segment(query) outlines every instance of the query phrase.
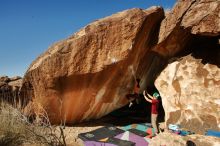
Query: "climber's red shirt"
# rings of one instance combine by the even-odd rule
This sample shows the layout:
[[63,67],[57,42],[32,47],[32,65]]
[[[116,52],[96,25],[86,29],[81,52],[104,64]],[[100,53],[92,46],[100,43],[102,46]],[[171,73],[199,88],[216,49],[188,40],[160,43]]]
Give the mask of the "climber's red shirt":
[[151,114],[158,114],[158,107],[159,101],[156,99],[152,99],[152,105],[151,110]]

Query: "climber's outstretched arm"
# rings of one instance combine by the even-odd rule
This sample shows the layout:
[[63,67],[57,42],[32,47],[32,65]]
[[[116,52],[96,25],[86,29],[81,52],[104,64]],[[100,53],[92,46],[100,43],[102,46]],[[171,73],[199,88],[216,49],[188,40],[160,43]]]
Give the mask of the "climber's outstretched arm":
[[[143,93],[145,99],[147,99],[145,100],[151,103],[152,103],[152,100],[150,99],[146,96],[146,92],[144,90]],[[148,95],[149,95],[149,94],[148,93]],[[150,96],[150,98],[151,98],[151,97]]]

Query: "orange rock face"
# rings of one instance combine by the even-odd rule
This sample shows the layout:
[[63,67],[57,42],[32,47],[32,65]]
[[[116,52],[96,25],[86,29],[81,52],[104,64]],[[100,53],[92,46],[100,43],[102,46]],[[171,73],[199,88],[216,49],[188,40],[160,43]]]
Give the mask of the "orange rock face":
[[[213,90],[209,86],[216,90],[219,88],[219,73],[214,75],[214,71],[219,70],[220,62],[219,42],[220,30],[219,22],[220,6],[220,2],[215,0],[193,0],[189,1],[183,0],[179,0],[172,10],[166,14],[165,20],[163,9],[159,7],[153,7],[146,10],[136,9],[130,9],[96,21],[88,25],[70,37],[53,45],[33,62],[24,76],[22,90],[30,90],[34,92],[32,97],[33,101],[44,108],[53,124],[62,122],[73,123],[99,118],[127,104],[126,94],[130,94],[133,90],[136,76],[141,79],[141,91],[153,86],[155,80],[164,67],[169,59],[173,57],[181,57],[191,53],[194,57],[202,60],[201,64],[193,61],[189,58],[189,63],[183,62],[177,62],[178,66],[184,66],[180,72],[174,67],[163,72],[162,79],[159,78],[156,85],[162,95],[165,114],[165,122],[179,122],[190,129],[190,125],[197,126],[196,130],[202,127],[219,129],[219,98],[219,92],[214,95],[206,93]],[[208,70],[207,76],[211,76],[211,81],[207,78],[199,76],[200,70],[193,71],[192,65],[203,70]],[[212,100],[207,103],[210,107],[214,106],[215,108],[210,109],[206,106],[206,95]],[[188,116],[195,121],[192,124],[186,120]],[[205,66],[206,62],[216,66],[214,69],[209,65]],[[192,79],[194,84],[187,83],[188,79]],[[192,90],[190,94],[190,89],[196,89],[196,93]],[[187,101],[192,102],[192,105],[187,104]],[[209,123],[207,119],[211,119],[211,126]],[[204,129],[197,132],[204,132]],[[193,98],[188,98],[191,94]],[[172,95],[169,91],[172,90]]]
[[135,9],[127,10],[99,20],[92,23],[70,37],[53,45],[43,54],[34,61],[29,68],[24,77],[24,83],[22,88],[25,90],[25,83],[31,85],[33,88],[34,94],[33,98],[34,102],[40,103],[47,112],[52,123],[59,123],[64,121],[68,123],[73,123],[91,119],[95,119],[103,116],[114,110],[127,104],[128,102],[125,98],[126,94],[131,93],[134,85],[134,76],[144,77],[143,70],[145,66],[145,62],[141,61],[143,57],[148,51],[152,42],[157,37],[153,34],[158,30],[155,26],[158,26],[164,17],[163,9],[159,7],[153,7],[147,10]]
[[162,22],[160,27],[159,40],[158,45],[154,49],[154,51],[168,58],[172,57],[176,55],[181,51],[187,49],[190,43],[194,42],[193,38],[195,35],[204,36],[215,37],[220,35],[220,21],[219,17],[220,11],[220,2],[215,0],[188,0],[190,1],[184,0],[179,0],[171,11],[167,14],[166,18]]

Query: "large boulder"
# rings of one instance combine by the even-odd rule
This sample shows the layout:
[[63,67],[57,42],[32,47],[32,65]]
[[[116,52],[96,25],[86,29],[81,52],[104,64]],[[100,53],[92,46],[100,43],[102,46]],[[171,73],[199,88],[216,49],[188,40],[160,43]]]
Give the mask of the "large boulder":
[[157,45],[153,45],[151,53],[150,51],[145,58],[146,66],[145,76],[144,80],[145,86],[152,86],[157,76],[164,68],[168,62],[167,61],[171,58],[178,58],[186,55],[192,53],[198,58],[204,58],[203,62],[210,62],[216,64],[220,64],[219,47],[220,25],[219,13],[220,15],[220,1],[210,0],[209,1],[203,0],[193,0],[189,1],[183,0],[179,0],[171,11],[167,11],[165,15],[166,16],[161,23],[159,30],[158,39]]
[[186,56],[177,61],[169,64],[166,68],[160,75],[155,82],[156,86],[160,92],[162,99],[163,106],[165,111],[165,118],[166,124],[179,124],[184,127],[198,133],[202,134],[209,129],[220,130],[220,89],[220,69],[218,66],[211,64],[202,64],[200,59],[196,59],[191,56]]
[[159,7],[153,7],[147,10],[135,9],[130,9],[96,21],[87,26],[68,38],[55,44],[33,62],[24,76],[24,81],[22,90],[27,90],[27,86],[32,87],[34,94],[33,101],[39,103],[47,112],[52,123],[59,123],[63,121],[70,123],[79,122],[86,120],[102,117],[110,112],[127,104],[128,102],[124,96],[131,92],[134,86],[134,80],[138,73],[139,78],[144,78],[143,70],[146,62],[141,61],[157,38],[158,27],[164,16],[163,9]]
[[220,11],[220,0],[192,0],[188,1],[184,0],[179,0],[175,5],[173,9],[167,14],[165,19],[162,22],[160,27],[159,40],[158,45],[154,49],[154,51],[159,53],[159,54],[168,58],[178,55],[182,51],[188,49],[190,44],[194,41],[194,38],[198,36],[211,37],[218,37],[220,34],[220,21],[219,17]]
[[220,1],[210,0],[209,1],[203,0],[196,0],[188,1],[180,0],[175,6],[172,11],[169,12],[161,24],[158,45],[155,46],[153,50],[168,59],[173,57],[178,58],[181,56],[185,56],[191,53],[193,57],[187,56],[180,60],[174,62],[175,59],[171,59],[168,62],[173,62],[169,64],[156,80],[156,88],[160,91],[165,112],[165,121],[167,124],[172,123],[178,123],[189,129],[199,133],[203,133],[208,129],[213,129],[220,130],[220,104],[219,100],[220,94],[219,90],[220,86],[220,45],[219,41],[220,31],[220,21],[219,17],[220,11]]
[[190,32],[193,34],[199,35],[210,36],[219,36],[220,34],[220,18],[219,20],[220,14],[220,1],[218,0],[194,0],[189,8],[183,17],[180,25],[186,29],[190,28]]

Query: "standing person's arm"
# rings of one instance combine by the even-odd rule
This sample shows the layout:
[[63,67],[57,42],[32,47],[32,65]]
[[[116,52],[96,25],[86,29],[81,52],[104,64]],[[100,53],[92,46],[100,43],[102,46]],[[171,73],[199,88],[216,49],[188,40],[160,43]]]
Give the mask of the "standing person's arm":
[[147,92],[147,96],[152,99],[154,98],[149,94]]
[[145,91],[143,91],[144,98],[149,102],[152,103],[152,100],[147,97]]

